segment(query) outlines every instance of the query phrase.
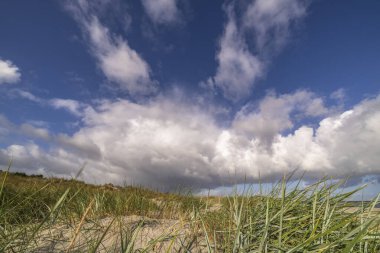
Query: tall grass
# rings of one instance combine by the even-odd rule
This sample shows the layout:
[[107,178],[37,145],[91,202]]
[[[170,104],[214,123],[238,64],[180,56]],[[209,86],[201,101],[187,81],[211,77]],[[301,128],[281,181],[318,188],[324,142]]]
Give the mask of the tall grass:
[[0,176],[0,252],[380,252],[380,213],[375,209],[379,196],[371,202],[363,202],[362,208],[352,208],[347,200],[362,188],[342,194],[339,189],[341,183],[332,183],[326,179],[303,188],[297,187],[289,189],[287,180],[283,179],[266,195],[256,194],[249,188],[242,194],[233,194],[223,197],[198,197],[187,194],[165,194],[138,187],[93,186],[76,180],[49,179],[2,172]]
[[346,200],[362,188],[346,193],[337,193],[340,183],[330,184],[324,179],[303,189],[296,188],[288,192],[286,190],[286,181],[282,182],[273,188],[268,196],[253,196],[248,192],[243,196],[236,195],[227,198],[228,203],[217,213],[210,213],[207,217],[211,226],[209,230],[214,230],[216,243],[222,252],[380,252],[380,246],[379,213],[374,213],[374,206],[378,201],[378,196],[374,201],[363,208],[348,212],[350,208],[347,204]]

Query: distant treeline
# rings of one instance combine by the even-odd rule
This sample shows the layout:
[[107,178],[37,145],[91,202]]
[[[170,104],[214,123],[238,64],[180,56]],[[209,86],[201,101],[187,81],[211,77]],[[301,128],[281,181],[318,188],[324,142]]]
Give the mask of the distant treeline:
[[[7,172],[10,174],[17,176],[24,177],[39,178],[44,178],[44,176],[40,174],[27,174],[23,172]],[[6,171],[0,170],[0,174],[1,172],[5,172]]]

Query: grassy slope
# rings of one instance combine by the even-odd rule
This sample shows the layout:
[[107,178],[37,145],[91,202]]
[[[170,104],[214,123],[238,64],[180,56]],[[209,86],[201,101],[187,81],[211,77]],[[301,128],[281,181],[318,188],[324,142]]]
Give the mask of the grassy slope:
[[[1,202],[2,206],[1,215],[7,218],[7,222],[14,223],[22,223],[40,220],[47,215],[54,206],[59,198],[64,194],[66,190],[70,189],[63,204],[65,207],[62,211],[61,215],[72,218],[81,217],[87,204],[94,200],[96,207],[92,210],[92,214],[101,217],[113,215],[138,215],[156,218],[175,218],[179,212],[185,212],[193,208],[193,206],[199,207],[201,203],[200,199],[189,195],[185,195],[162,193],[141,187],[135,187],[129,186],[123,187],[115,186],[111,184],[99,186],[88,184],[74,179],[70,180],[54,178],[44,178],[38,175],[34,175],[28,176],[22,173],[9,173],[4,184]],[[0,179],[4,178],[6,172],[0,172]]]
[[[0,179],[4,183],[1,188],[0,197],[0,251],[17,252],[29,252],[38,247],[35,238],[45,231],[63,224],[72,228],[71,242],[88,224],[96,224],[96,234],[81,245],[81,251],[100,251],[100,242],[106,237],[96,236],[115,229],[107,229],[108,225],[98,226],[103,219],[136,215],[158,219],[180,219],[185,221],[183,229],[192,228],[176,247],[172,247],[169,252],[186,252],[185,247],[194,252],[201,250],[205,252],[374,252],[380,252],[379,214],[372,211],[376,202],[364,204],[353,212],[346,212],[347,204],[346,199],[353,193],[334,194],[339,186],[322,181],[305,189],[295,189],[287,192],[285,182],[278,184],[268,196],[253,196],[249,191],[243,196],[235,196],[220,198],[213,197],[203,198],[186,195],[160,193],[139,187],[116,187],[111,185],[99,186],[89,185],[76,180],[48,179],[37,176],[30,176],[1,172]],[[144,224],[132,227],[124,223],[124,228],[120,225],[120,236],[117,240],[122,242],[126,234],[132,235],[125,241],[124,246],[109,248],[105,247],[103,251],[116,252],[133,252],[133,232],[143,228]],[[76,244],[63,246],[74,250]],[[158,236],[157,243],[165,237]],[[176,235],[169,238],[178,238]]]

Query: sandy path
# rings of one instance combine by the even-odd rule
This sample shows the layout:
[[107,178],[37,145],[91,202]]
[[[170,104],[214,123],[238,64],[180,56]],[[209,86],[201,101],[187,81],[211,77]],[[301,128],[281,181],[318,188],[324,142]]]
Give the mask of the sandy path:
[[[205,243],[195,240],[191,243],[191,235],[197,230],[189,224],[178,220],[144,218],[140,216],[129,216],[115,219],[112,224],[102,242],[96,252],[121,252],[121,237],[123,237],[123,242],[132,241],[132,237],[135,236],[134,250],[148,248],[147,252],[177,252],[180,247],[184,245],[189,245],[190,252],[206,252]],[[39,238],[30,249],[30,252],[66,252],[74,237],[77,226],[61,225],[46,229],[38,236]],[[86,222],[81,228],[69,252],[88,252],[97,242],[112,221],[112,218],[105,218],[95,222]],[[119,233],[123,230],[123,236]]]

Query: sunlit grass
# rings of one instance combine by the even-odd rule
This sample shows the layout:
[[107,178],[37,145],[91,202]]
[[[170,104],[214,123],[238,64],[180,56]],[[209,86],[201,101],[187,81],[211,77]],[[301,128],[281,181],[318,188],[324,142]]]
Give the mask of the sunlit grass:
[[0,252],[380,252],[380,218],[374,207],[378,202],[378,198],[370,202],[363,202],[362,207],[353,209],[347,201],[352,195],[361,189],[346,193],[339,192],[340,183],[332,183],[326,179],[303,188],[293,187],[289,189],[285,179],[274,186],[270,193],[263,195],[257,194],[250,189],[246,189],[243,194],[233,194],[223,197],[197,197],[190,194],[166,194],[139,187],[94,186],[75,180],[51,179],[2,172],[0,178]]

